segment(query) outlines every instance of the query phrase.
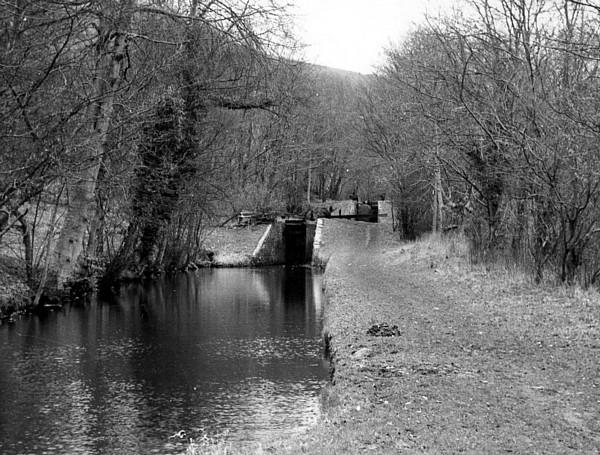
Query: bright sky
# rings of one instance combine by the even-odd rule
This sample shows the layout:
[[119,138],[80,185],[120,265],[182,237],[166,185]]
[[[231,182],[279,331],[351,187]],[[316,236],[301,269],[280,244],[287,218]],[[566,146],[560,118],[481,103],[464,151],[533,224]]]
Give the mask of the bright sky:
[[304,52],[308,62],[365,73],[372,73],[375,65],[382,63],[382,50],[392,42],[399,42],[415,23],[422,21],[425,12],[435,15],[443,8],[448,9],[453,0],[294,0],[297,28],[301,40],[308,46]]

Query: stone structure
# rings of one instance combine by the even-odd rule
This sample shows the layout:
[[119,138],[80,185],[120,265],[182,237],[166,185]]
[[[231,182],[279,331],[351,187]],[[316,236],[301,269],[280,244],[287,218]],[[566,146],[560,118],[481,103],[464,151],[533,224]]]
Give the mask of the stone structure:
[[348,241],[358,243],[364,243],[364,247],[368,249],[377,245],[379,241],[379,232],[387,229],[377,223],[349,220],[320,218],[317,223],[313,246],[313,254],[312,265],[316,267],[324,267],[334,253],[348,246],[343,244]]
[[324,229],[325,219],[319,218],[316,223],[315,231],[313,241],[312,258],[311,265],[318,267],[324,267],[329,259],[329,256],[325,257],[324,254],[324,250],[322,249],[323,241],[323,233]]
[[264,265],[285,264],[285,248],[283,238],[285,223],[271,223],[259,241],[252,255],[253,262],[257,264]]
[[378,203],[378,217],[377,219],[378,223],[384,225],[386,229],[389,228],[389,231],[393,231],[395,218],[393,211],[393,206],[391,201],[384,200],[380,200]]
[[269,226],[259,241],[252,255],[253,262],[258,265],[267,265],[284,264],[293,265],[308,264],[312,261],[313,243],[316,227],[316,223],[306,222],[302,220],[288,220],[273,223]]
[[314,243],[314,239],[316,234],[316,230],[317,222],[306,222],[305,243],[305,263],[309,264],[312,262]]
[[[312,222],[301,220],[280,220],[270,225],[259,242],[252,256],[254,263],[258,265],[283,264],[295,265],[302,264],[311,264],[318,267],[325,265],[333,252],[331,245],[335,244],[335,232],[348,231],[366,232],[365,238],[370,239],[379,229],[376,223],[366,223],[362,221],[357,221],[323,218],[318,218],[317,222]],[[392,232],[394,218],[392,214],[393,207],[391,201],[378,201],[378,223],[384,231]],[[355,208],[357,204],[353,201],[343,207],[347,213],[351,207]]]

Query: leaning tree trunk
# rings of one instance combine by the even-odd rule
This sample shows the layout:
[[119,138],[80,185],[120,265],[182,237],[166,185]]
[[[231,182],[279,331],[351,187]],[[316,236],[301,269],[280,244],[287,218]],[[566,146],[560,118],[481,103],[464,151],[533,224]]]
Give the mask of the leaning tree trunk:
[[126,59],[127,37],[126,31],[130,24],[135,0],[128,0],[121,3],[121,9],[115,28],[104,29],[107,21],[101,21],[96,54],[96,65],[93,83],[92,101],[87,110],[85,121],[89,126],[88,139],[82,149],[81,164],[72,177],[69,186],[69,203],[63,226],[56,246],[52,268],[59,288],[76,275],[80,267],[79,260],[83,251],[85,235],[94,211],[96,185],[102,158],[104,154],[108,131],[114,110],[114,99],[122,81]]

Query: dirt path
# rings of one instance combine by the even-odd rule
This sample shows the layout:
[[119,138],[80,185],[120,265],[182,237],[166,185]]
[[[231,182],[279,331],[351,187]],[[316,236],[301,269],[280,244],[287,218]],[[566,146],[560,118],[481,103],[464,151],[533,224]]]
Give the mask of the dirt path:
[[[329,301],[325,320],[335,364],[334,384],[327,391],[324,399],[329,412],[311,438],[290,449],[292,453],[462,453],[485,454],[516,453],[588,454],[600,453],[600,305],[597,295],[536,288],[514,277],[467,267],[457,253],[426,244],[399,245],[378,232],[376,225],[366,226],[330,225],[325,243],[332,253],[325,276]],[[366,333],[370,330],[377,335],[397,332],[398,336],[374,336]]]

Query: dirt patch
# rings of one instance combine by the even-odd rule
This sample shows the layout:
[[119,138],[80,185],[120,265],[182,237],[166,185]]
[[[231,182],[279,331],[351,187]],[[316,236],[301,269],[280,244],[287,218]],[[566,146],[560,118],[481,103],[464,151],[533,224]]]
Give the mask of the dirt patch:
[[401,335],[400,331],[397,325],[390,326],[386,323],[382,323],[380,324],[375,324],[370,327],[367,331],[367,335],[374,336],[384,337],[399,336]]

